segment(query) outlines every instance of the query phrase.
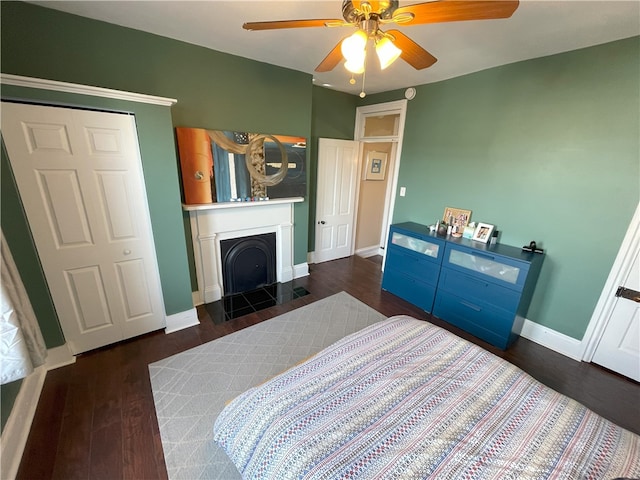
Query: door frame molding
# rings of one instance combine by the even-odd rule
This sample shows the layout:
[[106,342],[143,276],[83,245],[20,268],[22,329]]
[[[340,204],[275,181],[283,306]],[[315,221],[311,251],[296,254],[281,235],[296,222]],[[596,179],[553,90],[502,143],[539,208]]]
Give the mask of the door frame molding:
[[591,362],[593,358],[598,345],[608,324],[617,300],[615,293],[618,287],[629,275],[635,254],[640,248],[640,201],[636,207],[635,211],[608,277],[595,308],[582,341],[583,349],[581,357],[583,361]]
[[[382,221],[381,238],[381,245],[385,245],[388,235],[394,212],[399,173],[408,100],[403,99],[401,100],[393,101],[357,107],[356,112],[356,119],[354,133],[354,140],[360,142],[360,157],[362,157],[362,144],[366,143],[389,142],[395,144],[392,148],[392,161],[393,165],[391,181],[389,182],[385,196],[385,203]],[[364,127],[366,117],[376,115],[390,115],[399,114],[398,130],[396,135],[385,137],[364,137]],[[363,162],[359,159],[360,167],[359,176],[362,177]],[[386,257],[386,250],[383,254],[383,270]],[[356,199],[356,209],[357,207],[358,199]],[[356,223],[354,227],[357,226],[357,218]]]

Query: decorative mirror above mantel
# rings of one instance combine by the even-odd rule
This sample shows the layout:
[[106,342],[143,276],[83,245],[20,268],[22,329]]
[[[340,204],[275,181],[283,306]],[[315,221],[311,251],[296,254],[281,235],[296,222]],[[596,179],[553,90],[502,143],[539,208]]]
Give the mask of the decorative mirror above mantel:
[[302,197],[306,197],[306,141],[304,137],[178,127],[176,131],[180,160],[185,205],[220,204],[224,203],[253,202],[277,199]]

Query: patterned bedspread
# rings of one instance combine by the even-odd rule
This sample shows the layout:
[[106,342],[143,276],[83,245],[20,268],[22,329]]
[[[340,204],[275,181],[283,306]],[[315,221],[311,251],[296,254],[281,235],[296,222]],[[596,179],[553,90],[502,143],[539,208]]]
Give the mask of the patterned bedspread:
[[381,479],[612,479],[618,477],[640,477],[640,437],[606,420],[571,399],[539,383],[523,371],[479,347],[429,323],[406,316],[396,316],[366,328],[339,341],[303,363],[237,397],[222,411],[213,428],[216,441],[223,447],[245,479],[348,479],[352,478]]

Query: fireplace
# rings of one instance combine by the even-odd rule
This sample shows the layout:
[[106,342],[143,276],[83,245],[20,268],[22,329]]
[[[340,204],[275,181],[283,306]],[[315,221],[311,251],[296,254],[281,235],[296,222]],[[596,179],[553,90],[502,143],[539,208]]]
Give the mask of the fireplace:
[[198,205],[183,205],[183,209],[189,212],[198,287],[197,297],[194,296],[194,304],[215,302],[228,294],[222,267],[222,244],[227,240],[265,234],[275,234],[275,282],[287,282],[296,277],[308,275],[306,264],[299,265],[294,273],[293,256],[293,203],[304,201],[300,196],[295,198],[253,202],[245,202]]
[[220,246],[223,283],[225,296],[233,294],[246,292],[276,283],[276,233],[271,233],[221,240]]

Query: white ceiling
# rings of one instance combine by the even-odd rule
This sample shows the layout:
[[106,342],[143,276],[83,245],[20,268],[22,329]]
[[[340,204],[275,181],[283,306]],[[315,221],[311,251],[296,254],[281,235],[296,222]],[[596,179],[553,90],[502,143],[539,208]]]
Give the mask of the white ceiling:
[[[368,94],[434,82],[517,61],[544,56],[640,35],[640,0],[622,1],[608,0],[521,0],[520,5],[510,19],[459,22],[410,26],[388,26],[401,30],[438,59],[432,67],[417,72],[400,59],[383,72],[372,60],[366,73],[365,89]],[[349,85],[349,73],[339,64],[332,72],[316,74],[313,70],[340,40],[354,31],[350,27],[332,28],[323,27],[251,32],[241,29],[243,22],[294,19],[341,18],[341,0],[320,1],[300,0],[274,1],[96,1],[35,1],[31,3],[140,30],[314,75],[314,83],[357,95],[361,89],[361,79],[354,85]],[[400,0],[400,6],[422,2]]]

